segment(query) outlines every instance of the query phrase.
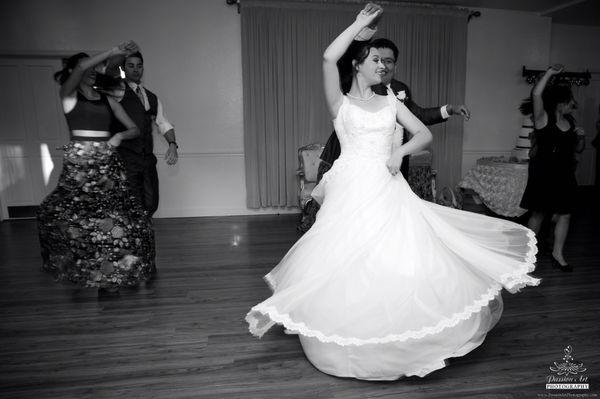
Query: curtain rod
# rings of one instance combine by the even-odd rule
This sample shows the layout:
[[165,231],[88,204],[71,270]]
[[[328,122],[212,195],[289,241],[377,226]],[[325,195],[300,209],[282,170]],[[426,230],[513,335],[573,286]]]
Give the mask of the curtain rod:
[[[395,6],[406,6],[430,8],[455,9],[467,10],[467,8],[458,6],[441,4],[424,3],[413,1],[403,1],[383,0],[381,1],[375,1],[375,3],[380,5]],[[287,1],[313,3],[348,4],[365,4],[368,3],[364,0],[278,0],[283,3]],[[234,0],[227,0],[232,1]]]
[[[469,11],[469,20],[473,17],[477,17],[481,16],[481,11],[473,11],[465,7],[449,5],[425,3],[419,3],[412,1],[396,1],[384,0],[375,2],[378,4],[397,7],[400,6],[437,9],[448,9],[465,11]],[[301,3],[313,3],[346,4],[364,4],[366,0],[278,0],[282,3],[290,2]],[[225,0],[227,5],[236,5],[239,14],[242,0]]]
[[240,14],[240,0],[226,0],[226,4],[229,5],[237,5],[237,13]]

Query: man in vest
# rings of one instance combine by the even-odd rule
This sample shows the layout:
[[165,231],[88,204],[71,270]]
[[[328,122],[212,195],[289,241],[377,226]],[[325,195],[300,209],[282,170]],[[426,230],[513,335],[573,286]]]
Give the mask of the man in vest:
[[144,207],[151,217],[158,208],[159,196],[158,176],[156,167],[157,159],[153,152],[153,131],[155,126],[158,131],[166,140],[168,144],[168,149],[165,154],[166,163],[173,166],[178,160],[177,144],[173,125],[166,118],[160,101],[156,95],[142,85],[141,80],[144,72],[143,57],[139,51],[126,57],[123,65],[125,73],[126,82],[124,95],[120,103],[128,114],[138,127],[141,133],[136,139],[124,140],[118,148],[119,155],[124,163],[128,180],[132,189],[140,199]]

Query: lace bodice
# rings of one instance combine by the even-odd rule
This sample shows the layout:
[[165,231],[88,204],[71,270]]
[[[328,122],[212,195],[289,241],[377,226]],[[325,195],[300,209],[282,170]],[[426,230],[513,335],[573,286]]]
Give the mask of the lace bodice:
[[347,157],[356,156],[386,160],[388,159],[391,153],[393,135],[395,130],[396,112],[395,97],[390,94],[387,97],[389,105],[376,112],[371,112],[364,110],[350,102],[348,97],[344,96],[336,118],[334,121],[334,125],[341,147],[341,157]]

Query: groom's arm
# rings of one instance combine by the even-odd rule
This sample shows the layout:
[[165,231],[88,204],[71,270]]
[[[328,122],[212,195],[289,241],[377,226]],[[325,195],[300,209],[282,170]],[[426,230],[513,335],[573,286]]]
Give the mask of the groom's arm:
[[413,100],[411,91],[408,86],[398,81],[392,81],[392,89],[398,99],[402,101],[407,108],[420,120],[426,125],[432,125],[444,122],[448,119],[449,115],[445,110],[446,106],[431,107],[425,108],[420,106]]
[[339,157],[341,150],[340,144],[335,131],[333,131],[330,136],[319,158],[330,166],[331,166],[335,160]]

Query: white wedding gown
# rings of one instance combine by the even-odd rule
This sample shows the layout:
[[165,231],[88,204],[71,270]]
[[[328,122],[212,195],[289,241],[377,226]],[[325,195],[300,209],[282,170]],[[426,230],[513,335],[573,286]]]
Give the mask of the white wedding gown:
[[281,261],[265,278],[273,291],[272,296],[252,308],[246,317],[251,333],[261,337],[275,322],[298,334],[307,357],[320,371],[337,376],[374,380],[392,380],[404,376],[422,376],[445,366],[445,359],[464,355],[479,346],[502,313],[501,289],[505,288],[512,293],[527,285],[537,285],[540,281],[526,274],[534,270],[536,247],[534,232],[516,223],[441,206],[422,200],[414,194],[401,174],[391,175],[386,166],[391,150],[396,114],[395,97],[388,95],[388,106],[376,112],[368,112],[355,105],[345,96],[334,123],[342,148],[341,155],[314,190],[313,195],[322,205],[313,227],[298,240]]

